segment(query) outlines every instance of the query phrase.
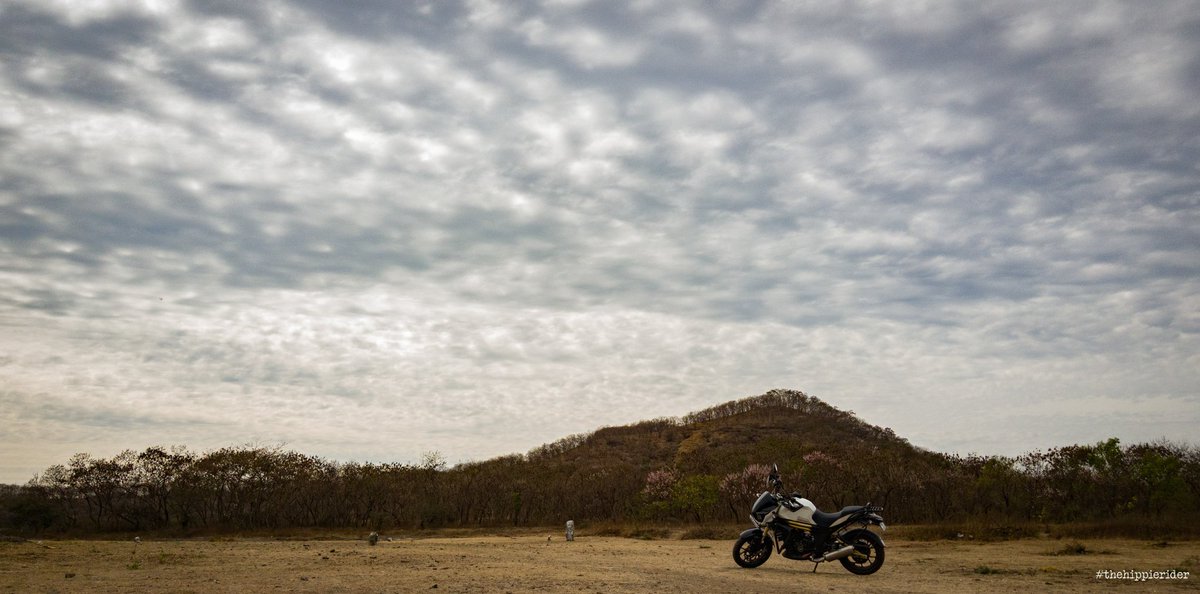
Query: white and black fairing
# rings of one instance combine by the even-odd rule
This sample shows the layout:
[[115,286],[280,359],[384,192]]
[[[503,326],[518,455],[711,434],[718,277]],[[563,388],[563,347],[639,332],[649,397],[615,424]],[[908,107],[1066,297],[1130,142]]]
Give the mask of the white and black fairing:
[[769,492],[762,492],[751,507],[751,515],[756,524],[764,522],[767,514],[776,510],[779,506],[779,500],[775,495]]

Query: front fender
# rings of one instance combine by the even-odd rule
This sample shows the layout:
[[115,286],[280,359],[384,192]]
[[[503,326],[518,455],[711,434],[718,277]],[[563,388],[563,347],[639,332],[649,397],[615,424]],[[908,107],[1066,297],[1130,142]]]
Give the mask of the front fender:
[[758,539],[763,542],[775,542],[775,536],[773,532],[764,529],[760,527],[753,528],[743,531],[738,538],[753,538]]
[[755,527],[744,531],[739,535],[739,538],[745,538],[755,536],[762,538],[763,534],[763,529]]

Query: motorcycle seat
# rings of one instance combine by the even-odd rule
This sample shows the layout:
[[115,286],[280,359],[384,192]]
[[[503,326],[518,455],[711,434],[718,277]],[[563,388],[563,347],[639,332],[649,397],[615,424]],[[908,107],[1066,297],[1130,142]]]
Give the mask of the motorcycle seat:
[[842,508],[839,512],[828,513],[819,511],[813,512],[813,517],[818,526],[829,526],[838,519],[862,510],[865,506],[847,506]]

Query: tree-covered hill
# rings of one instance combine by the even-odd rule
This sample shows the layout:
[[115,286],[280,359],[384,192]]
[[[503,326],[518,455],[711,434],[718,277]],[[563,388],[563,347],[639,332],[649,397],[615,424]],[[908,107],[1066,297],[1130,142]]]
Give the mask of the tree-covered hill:
[[1122,445],[1116,439],[1012,457],[947,455],[917,448],[893,433],[795,390],[774,390],[762,395],[735,400],[678,418],[657,419],[566,437],[528,452],[447,467],[435,453],[416,464],[340,463],[281,449],[247,446],[197,453],[180,446],[124,452],[107,460],[79,453],[64,464],[52,466],[27,485],[0,490],[0,529],[30,532],[49,531],[171,530],[175,531],[288,529],[305,527],[373,529],[557,524],[565,520],[635,522],[740,521],[750,502],[764,488],[767,464],[778,463],[787,485],[826,509],[870,501],[884,506],[890,522],[936,522],[956,519],[1007,522],[1190,518],[1200,506],[1200,452],[1195,447],[1166,443]]

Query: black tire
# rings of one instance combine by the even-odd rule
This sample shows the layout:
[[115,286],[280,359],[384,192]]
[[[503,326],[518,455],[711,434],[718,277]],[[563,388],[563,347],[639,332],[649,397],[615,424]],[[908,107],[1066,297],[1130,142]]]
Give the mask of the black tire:
[[755,568],[766,562],[772,553],[772,542],[764,537],[760,531],[747,536],[743,536],[736,541],[733,547],[733,558],[738,565],[744,568]]
[[859,529],[847,533],[839,539],[844,543],[855,547],[855,551],[848,556],[840,559],[842,566],[852,573],[859,575],[869,575],[878,571],[885,561],[885,547],[879,536],[869,530]]

